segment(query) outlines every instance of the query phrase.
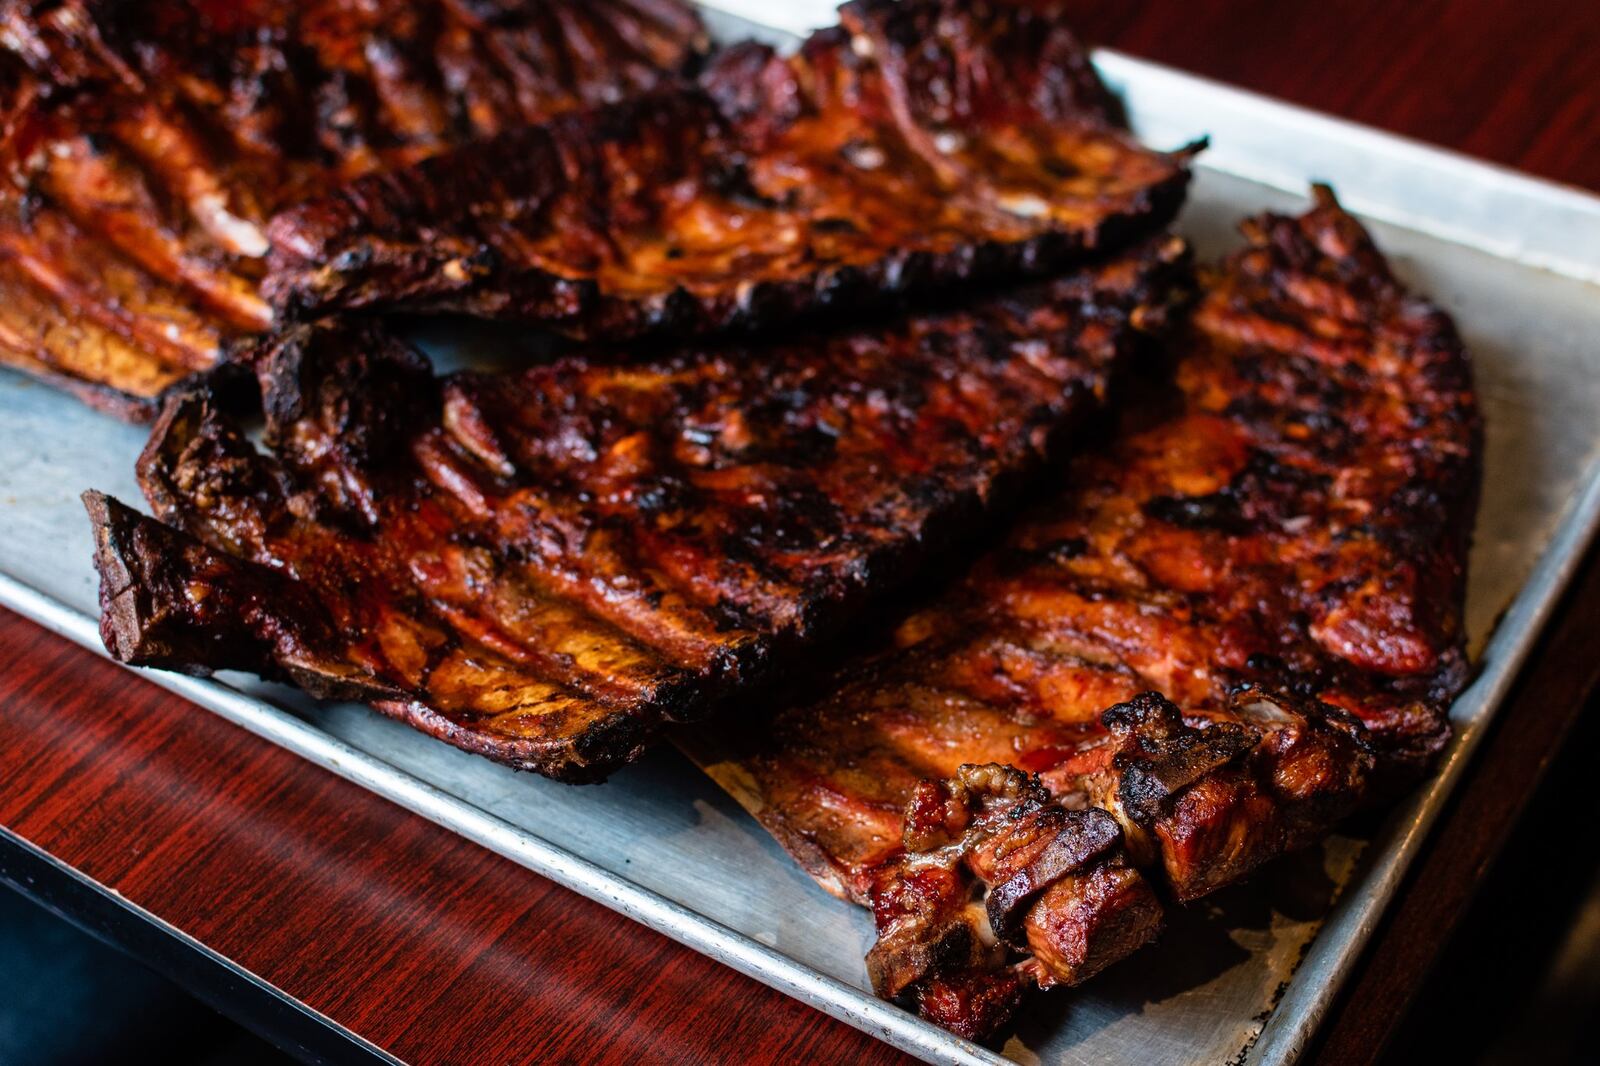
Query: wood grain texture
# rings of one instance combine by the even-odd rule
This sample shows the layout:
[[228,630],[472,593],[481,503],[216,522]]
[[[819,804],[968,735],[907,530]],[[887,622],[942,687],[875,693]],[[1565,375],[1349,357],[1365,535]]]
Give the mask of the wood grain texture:
[[2,826],[403,1060],[429,1063],[814,1061],[839,1057],[872,1064],[904,1061],[900,1053],[349,784],[4,611],[0,614],[0,817]]
[[[0,824],[400,1058],[428,1062],[901,1062],[898,1053],[297,759],[0,611]],[[1291,4],[1252,0],[1114,4],[1074,0],[1084,35],[1124,51],[1574,184],[1600,189],[1600,86],[1591,57],[1600,52],[1600,5],[1506,0],[1426,0],[1405,6],[1362,0]],[[1600,656],[1600,569],[1593,563],[1539,652],[1325,1033],[1314,1060],[1331,1063],[1371,1061],[1508,831],[1519,807],[1594,683]]]
[[1068,0],[1073,19],[1085,38],[1145,58],[1566,183],[1600,190],[1600,83],[1594,58],[1600,43],[1600,5],[1570,0],[1419,0],[1401,5],[1383,0],[1193,0],[1153,0],[1119,4],[1088,0]]

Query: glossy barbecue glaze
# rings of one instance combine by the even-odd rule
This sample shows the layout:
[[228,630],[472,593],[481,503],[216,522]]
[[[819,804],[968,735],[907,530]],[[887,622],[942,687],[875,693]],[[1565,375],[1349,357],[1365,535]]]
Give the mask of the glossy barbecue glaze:
[[696,15],[678,0],[406,0],[284,2],[195,0],[5,0],[0,3],[0,312],[0,361],[40,375],[126,416],[149,417],[163,388],[216,362],[232,339],[270,327],[274,313],[258,292],[268,246],[266,221],[275,211],[346,180],[576,107],[597,105],[649,88],[681,69],[705,41]]
[[1449,736],[1445,710],[1468,677],[1462,630],[1465,558],[1480,480],[1481,428],[1467,360],[1447,317],[1400,287],[1361,226],[1320,189],[1316,208],[1299,219],[1265,215],[1243,226],[1250,245],[1203,279],[1201,300],[1174,344],[1176,394],[1166,406],[1146,396],[1102,454],[1077,462],[1058,496],[1026,519],[954,589],[898,628],[893,648],[851,672],[830,697],[783,713],[728,756],[697,739],[685,743],[827,888],[863,902],[881,893],[883,871],[902,855],[905,810],[926,777],[953,778],[965,764],[996,763],[1035,773],[1062,805],[1107,810],[1120,825],[1131,859],[1182,901],[1213,891],[1273,856],[1314,841],[1355,806],[1415,776]]
[[567,780],[593,780],[634,757],[664,720],[700,717],[715,700],[768,674],[914,572],[940,547],[962,537],[1069,433],[1092,424],[1112,375],[1163,317],[1184,263],[1182,242],[1164,237],[1089,272],[982,300],[963,311],[904,315],[845,331],[799,335],[782,344],[691,349],[632,367],[578,356],[517,375],[463,373],[436,380],[418,356],[373,325],[303,326],[257,355],[273,454],[260,455],[203,392],[170,402],[140,463],[141,483],[163,526],[99,496],[89,500],[97,526],[106,644],[123,661],[188,670],[240,668],[291,678],[317,695],[363,698],[467,749]]
[[566,117],[352,185],[275,218],[268,293],[275,303],[310,314],[343,308],[441,309],[533,321],[588,339],[757,326],[819,308],[881,304],[898,292],[946,283],[1056,270],[1160,229],[1177,210],[1187,181],[1188,152],[1168,155],[1142,148],[1114,122],[1105,91],[1076,41],[1045,6],[947,0],[869,1],[842,8],[843,26],[814,35],[788,60],[757,44],[735,46],[711,61],[698,90],[663,90],[616,107]]

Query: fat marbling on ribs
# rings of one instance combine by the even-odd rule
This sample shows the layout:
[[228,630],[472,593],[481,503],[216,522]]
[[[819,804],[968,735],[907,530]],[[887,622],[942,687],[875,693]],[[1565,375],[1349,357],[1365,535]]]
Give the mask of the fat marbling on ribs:
[[1052,5],[1000,0],[861,0],[841,8],[842,25],[816,34],[788,59],[759,44],[736,45],[711,60],[697,91],[663,90],[608,109],[568,116],[350,185],[275,218],[267,292],[277,305],[307,314],[353,308],[444,310],[531,321],[589,339],[761,326],[816,308],[882,304],[899,292],[944,283],[1058,271],[1158,230],[1177,212],[1187,183],[1189,154],[1148,151],[1118,126],[1107,91]]
[[316,695],[362,699],[466,749],[565,780],[594,780],[635,757],[664,721],[700,717],[720,698],[781,668],[973,527],[1073,430],[1081,430],[1101,408],[1109,380],[1161,318],[1186,274],[1182,241],[1162,236],[1086,271],[942,312],[917,312],[766,344],[689,347],[632,365],[577,355],[514,375],[465,372],[436,379],[420,356],[373,323],[350,321],[296,327],[257,354],[271,454],[258,452],[204,390],[171,399],[138,466],[142,486],[160,522],[94,493],[85,498],[96,527],[105,644],[122,661],[192,671],[240,668],[292,680]]
[[162,389],[217,362],[232,339],[267,329],[275,317],[259,291],[268,245],[266,222],[275,211],[350,179],[576,107],[601,105],[676,75],[705,44],[694,10],[679,0],[159,0],[0,0],[0,362],[56,382],[95,404],[131,417],[151,417]]
[[[899,626],[893,647],[847,673],[830,695],[753,728],[746,743],[719,751],[700,733],[682,742],[829,890],[875,907],[882,937],[870,965],[880,992],[913,999],[926,1016],[968,1035],[993,1032],[1014,1009],[1026,984],[1077,981],[1082,966],[1059,964],[1061,934],[1100,966],[1154,932],[1143,890],[1118,866],[1114,899],[1085,880],[1079,855],[1124,855],[1181,902],[1240,878],[1264,860],[1315,841],[1350,810],[1416,777],[1449,736],[1446,710],[1469,676],[1462,629],[1466,557],[1481,478],[1481,424],[1467,359],[1449,317],[1401,286],[1361,225],[1320,188],[1314,209],[1299,218],[1265,215],[1244,223],[1247,246],[1201,278],[1201,299],[1173,340],[1175,397],[1133,406],[1107,448],[1072,465],[1063,490],[1025,519],[950,592]],[[1003,878],[984,865],[993,830],[981,813],[987,788],[1038,811],[1059,804],[1048,831],[1027,830]],[[1066,813],[1097,810],[1107,815],[1065,832]],[[988,885],[988,908],[970,902]],[[1048,795],[1030,794],[1029,773]]]

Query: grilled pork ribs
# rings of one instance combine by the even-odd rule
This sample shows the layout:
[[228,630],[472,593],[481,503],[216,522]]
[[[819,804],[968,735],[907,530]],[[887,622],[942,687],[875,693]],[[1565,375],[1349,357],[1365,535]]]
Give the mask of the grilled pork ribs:
[[[853,670],[821,701],[782,712],[728,757],[695,736],[685,744],[826,888],[876,908],[883,939],[874,951],[880,991],[914,1000],[928,1017],[963,1032],[994,1031],[1029,980],[1055,980],[1046,945],[1015,934],[1018,922],[1052,925],[1049,892],[1024,916],[958,941],[988,945],[984,952],[949,951],[951,898],[970,899],[967,884],[918,872],[950,865],[947,842],[922,830],[934,794],[969,791],[974,764],[1007,764],[1031,775],[1067,811],[1107,814],[1082,828],[1104,855],[1107,821],[1121,829],[1115,848],[1177,901],[1191,900],[1239,878],[1268,858],[1315,841],[1355,806],[1417,776],[1448,737],[1447,707],[1469,677],[1462,627],[1466,556],[1481,476],[1481,426],[1468,362],[1449,318],[1401,287],[1361,226],[1320,189],[1316,206],[1301,218],[1266,215],[1244,223],[1248,246],[1202,278],[1200,301],[1173,341],[1176,396],[1130,406],[1123,426],[1103,451],[1075,463],[1056,497],[1029,515],[957,587],[898,627],[893,648]],[[1131,951],[1152,925],[1109,908],[1107,939]],[[1066,912],[1090,921],[1077,942],[1093,943],[1095,912],[1065,899]],[[988,878],[990,916],[1001,886]]]
[[267,220],[278,210],[368,172],[401,164],[569,109],[602,105],[677,75],[706,42],[698,19],[681,0],[315,0],[297,4],[272,0],[3,0],[0,4],[0,312],[0,362],[33,373],[127,417],[152,417],[163,388],[215,364],[233,339],[269,328],[275,316],[259,292],[268,247]]
[[172,399],[139,463],[140,482],[161,524],[92,493],[106,646],[122,661],[185,670],[244,669],[292,680],[316,695],[363,699],[459,746],[567,781],[598,779],[634,757],[664,721],[698,718],[719,698],[770,674],[910,575],[941,546],[961,540],[1074,429],[1083,430],[1103,404],[1109,379],[1159,323],[1186,273],[1183,242],[1162,236],[1090,271],[984,299],[961,311],[917,313],[759,346],[694,348],[630,366],[579,355],[518,374],[459,373],[436,380],[421,357],[378,326],[354,321],[291,329],[256,356],[272,453],[260,454],[203,389]]
[[[831,891],[872,907],[880,936],[867,961],[874,987],[955,1032],[983,1040],[1002,1030],[1030,988],[1079,984],[1158,935],[1165,901],[1191,902],[1320,837],[1348,813],[1415,778],[1448,739],[1447,707],[1467,679],[1461,603],[1483,442],[1469,364],[1448,318],[1400,285],[1364,230],[1322,189],[1307,215],[1247,220],[1245,248],[1202,276],[1197,306],[1173,314],[1192,284],[1183,242],[1159,234],[1182,202],[1190,154],[1145,150],[1117,125],[1114,103],[1049,3],[857,0],[791,57],[741,44],[683,80],[702,35],[676,0],[297,8],[164,4],[138,23],[110,0],[0,0],[4,159],[16,179],[0,200],[0,357],[142,414],[168,396],[138,471],[154,519],[91,491],[105,644],[122,661],[188,671],[247,669],[329,698],[359,699],[465,749],[570,782],[604,778],[674,724],[693,722],[797,667],[951,545],[970,540],[1002,501],[1100,423],[1111,381],[1160,336],[1170,363],[1128,389],[1116,429],[960,579],[901,622],[883,648],[772,717],[680,732],[680,741]],[[457,311],[539,324],[587,345],[534,370],[443,374],[365,310]],[[227,350],[256,376],[267,421],[263,451],[218,400],[222,379],[183,380]]]
[[[948,781],[924,781],[914,792],[905,815],[903,852],[874,870],[869,895],[880,937],[866,959],[869,976],[880,996],[911,999],[922,1016],[967,1039],[986,1039],[1005,1025],[1031,986],[1077,985],[1152,940],[1159,933],[1163,909],[1150,884],[1130,865],[1117,822],[1101,809],[1067,810],[1034,778],[1011,766],[966,764]],[[1021,963],[1008,965],[1015,954],[1026,954]],[[982,887],[983,899],[974,900],[974,889]]]
[[815,309],[880,305],[898,293],[941,284],[1056,271],[1160,229],[1178,209],[1187,183],[1189,153],[1163,154],[1142,147],[1114,123],[1108,94],[1072,35],[1041,6],[987,0],[863,0],[841,8],[842,26],[817,33],[790,59],[757,45],[738,45],[713,58],[695,90],[665,90],[604,110],[566,116],[403,169],[377,174],[275,218],[266,292],[277,305],[308,313],[354,308],[456,311],[530,321],[587,339],[763,326]]

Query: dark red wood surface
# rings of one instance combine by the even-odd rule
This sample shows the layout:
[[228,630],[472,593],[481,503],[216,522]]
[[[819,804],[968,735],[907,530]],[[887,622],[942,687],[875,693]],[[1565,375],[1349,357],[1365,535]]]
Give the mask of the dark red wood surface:
[[[323,772],[6,613],[0,611],[0,825],[398,1058],[417,1061],[808,1062],[901,1060],[893,1050]],[[1248,0],[1119,5],[1081,0],[1084,35],[1120,49],[1560,180],[1600,190],[1600,4],[1474,0],[1293,4]],[[1515,811],[1595,680],[1600,657],[1600,569],[1592,565],[1480,757],[1480,771],[1462,793],[1326,1030],[1315,1057],[1331,1064],[1371,1060],[1514,819]]]
[[15,617],[0,617],[0,661],[7,664],[0,693],[0,824],[397,1057],[415,1062],[744,1061],[799,1062],[840,1055],[861,1062],[904,1061],[896,1052],[305,762]]
[[1099,0],[1068,0],[1075,23],[1087,39],[1212,78],[1577,186],[1600,189],[1600,77],[1596,73],[1596,48],[1600,46],[1600,3],[1566,0],[1210,0],[1110,3]]

